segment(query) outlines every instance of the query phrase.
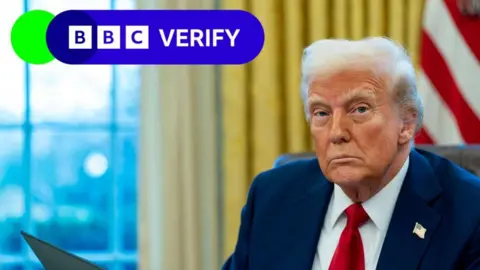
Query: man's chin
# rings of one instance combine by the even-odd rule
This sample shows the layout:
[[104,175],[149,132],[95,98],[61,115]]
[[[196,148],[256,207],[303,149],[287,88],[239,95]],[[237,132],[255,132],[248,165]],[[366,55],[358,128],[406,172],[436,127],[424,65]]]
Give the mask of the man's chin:
[[355,186],[361,183],[365,179],[365,175],[360,170],[352,168],[337,168],[331,172],[327,175],[326,176],[328,180],[336,184],[343,186]]

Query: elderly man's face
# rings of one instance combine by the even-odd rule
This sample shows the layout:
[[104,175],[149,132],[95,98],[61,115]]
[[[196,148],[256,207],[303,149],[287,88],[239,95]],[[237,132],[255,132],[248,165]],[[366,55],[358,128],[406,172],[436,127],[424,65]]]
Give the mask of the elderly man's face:
[[365,181],[381,181],[394,158],[397,151],[403,124],[396,104],[391,93],[382,79],[376,78],[369,72],[354,72],[350,71],[337,74],[329,77],[316,80],[312,83],[308,95],[308,109],[311,115],[310,128],[320,166],[325,176],[332,182],[346,186],[353,186]]

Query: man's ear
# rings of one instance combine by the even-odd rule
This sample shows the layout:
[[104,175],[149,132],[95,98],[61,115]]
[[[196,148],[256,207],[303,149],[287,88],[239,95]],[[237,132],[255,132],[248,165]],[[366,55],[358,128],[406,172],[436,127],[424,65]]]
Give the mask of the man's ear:
[[417,113],[413,111],[409,110],[402,117],[403,124],[399,134],[398,143],[402,145],[410,142],[414,137],[416,129],[417,121]]

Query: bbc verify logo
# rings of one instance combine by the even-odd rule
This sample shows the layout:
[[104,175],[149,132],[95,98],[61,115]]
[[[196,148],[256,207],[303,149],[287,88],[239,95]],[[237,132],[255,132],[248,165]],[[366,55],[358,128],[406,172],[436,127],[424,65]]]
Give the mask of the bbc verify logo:
[[[39,15],[47,17],[42,25],[43,32],[35,34],[43,37],[43,41],[39,43],[44,49],[43,59],[33,61],[37,63],[46,63],[55,59],[66,64],[73,64],[90,65],[94,64],[123,65],[170,65],[174,64],[203,65],[231,64],[235,65],[248,63],[256,57],[263,48],[265,33],[259,20],[249,12],[238,10],[69,10],[56,15],[45,12]],[[37,49],[26,42],[24,53],[19,46],[14,47],[18,55],[31,54]],[[16,32],[12,31],[13,40],[18,40]]]
[[[149,26],[124,26],[124,32],[125,34],[124,45],[121,41],[121,26],[97,26],[97,49],[149,49]],[[68,49],[93,49],[93,26],[77,25],[71,25],[68,29]]]

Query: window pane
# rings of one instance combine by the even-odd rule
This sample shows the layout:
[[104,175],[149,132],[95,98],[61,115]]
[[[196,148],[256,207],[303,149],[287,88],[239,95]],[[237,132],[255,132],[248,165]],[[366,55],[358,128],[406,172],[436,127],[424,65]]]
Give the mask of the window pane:
[[66,65],[56,61],[47,65],[31,66],[31,109],[33,122],[73,122],[104,123],[109,122],[110,112],[111,66],[76,66]]
[[45,268],[39,263],[40,264],[36,264],[32,267],[33,269],[34,270],[45,270]]
[[[33,196],[33,216],[37,236],[70,251],[80,251],[107,250],[109,246],[109,238],[113,187],[110,175],[109,164],[109,133],[55,133],[43,131],[34,133],[32,145],[33,149],[32,184],[35,192]],[[71,232],[75,232],[75,237],[71,238]]]
[[116,94],[117,114],[117,119],[120,123],[133,124],[137,124],[138,120],[139,104],[139,96],[141,75],[140,74],[140,66],[118,66],[117,69],[116,84],[117,90]]
[[136,263],[125,263],[122,268],[122,270],[137,270],[138,268]]
[[2,143],[0,154],[0,205],[3,205],[0,208],[0,253],[5,254],[21,253],[22,244],[22,240],[18,230],[23,227],[22,218],[25,213],[25,206],[24,202],[25,198],[24,190],[22,186],[22,179],[24,179],[22,164],[22,153],[23,135],[21,131],[14,132],[10,131],[0,133],[0,140]]
[[37,9],[41,9],[46,10],[52,13],[57,14],[63,11],[73,9],[80,9],[78,10],[87,9],[109,9],[111,0],[90,0],[74,1],[52,0],[29,0],[29,9],[32,10]]
[[117,158],[116,171],[116,178],[121,189],[121,200],[120,204],[122,208],[121,212],[123,216],[123,228],[122,247],[123,251],[135,251],[137,248],[137,165],[136,167],[137,161],[137,138],[136,134],[132,132],[133,133],[120,133],[118,137],[116,152],[118,156]]
[[10,31],[15,21],[23,12],[23,1],[9,1],[8,5],[4,3],[0,9],[0,37],[0,76],[2,79],[2,86],[0,89],[0,123],[18,123],[23,121],[25,109],[25,65],[23,61],[18,58],[12,48],[10,41]]
[[[5,270],[23,270],[27,269],[22,265],[16,264],[6,264],[2,265],[0,269]],[[43,270],[43,268],[41,269]]]
[[114,4],[114,8],[117,9],[135,9],[136,7],[136,1],[134,0],[115,0]]

